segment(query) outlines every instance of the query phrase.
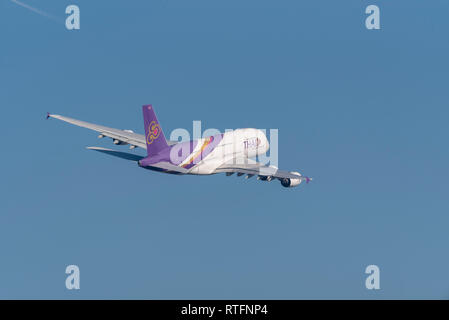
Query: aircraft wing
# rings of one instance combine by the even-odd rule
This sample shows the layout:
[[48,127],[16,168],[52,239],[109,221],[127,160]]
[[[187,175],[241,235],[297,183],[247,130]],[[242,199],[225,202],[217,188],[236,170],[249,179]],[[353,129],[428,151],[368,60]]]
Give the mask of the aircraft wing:
[[246,174],[250,177],[255,175],[264,177],[268,177],[280,179],[288,178],[289,179],[297,179],[302,180],[308,182],[312,180],[312,178],[306,177],[296,173],[280,170],[278,168],[271,166],[265,166],[261,164],[254,161],[239,164],[231,163],[226,163],[222,165],[215,170],[216,173],[220,173],[223,172],[232,174],[233,173],[237,173],[241,175]]
[[[146,144],[144,135],[135,133],[129,130],[125,130],[117,129],[95,124],[71,118],[59,115],[47,113],[47,118],[55,118],[74,125],[90,129],[98,132],[103,136],[109,137],[113,139],[119,140],[121,142],[127,143],[133,146],[139,147],[146,150]],[[175,141],[167,141],[168,145],[172,145],[178,143]]]

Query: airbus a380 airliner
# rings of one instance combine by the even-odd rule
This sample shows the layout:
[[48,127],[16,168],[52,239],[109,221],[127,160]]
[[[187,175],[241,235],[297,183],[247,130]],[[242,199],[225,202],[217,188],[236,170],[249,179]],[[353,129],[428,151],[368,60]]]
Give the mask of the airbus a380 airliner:
[[121,158],[137,162],[140,167],[151,170],[174,174],[185,174],[206,175],[220,173],[226,173],[227,177],[235,173],[239,176],[246,175],[246,179],[257,175],[258,180],[267,181],[278,179],[284,187],[296,187],[303,181],[310,182],[311,178],[303,176],[297,172],[282,171],[273,166],[266,166],[251,159],[259,155],[265,154],[269,148],[269,143],[263,131],[251,128],[239,129],[195,140],[184,142],[167,141],[157,119],[152,105],[143,105],[143,111],[145,135],[137,134],[130,130],[115,129],[82,121],[59,115],[47,113],[47,118],[54,118],[99,132],[99,138],[110,137],[115,145],[125,145],[129,144],[131,149],[138,147],[148,150],[146,157],[135,154],[98,147],[88,147],[88,149],[104,153]]

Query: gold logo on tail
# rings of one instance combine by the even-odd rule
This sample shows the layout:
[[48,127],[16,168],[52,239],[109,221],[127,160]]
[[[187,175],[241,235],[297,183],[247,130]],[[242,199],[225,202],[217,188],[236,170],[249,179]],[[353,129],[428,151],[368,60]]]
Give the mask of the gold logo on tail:
[[159,137],[161,130],[160,125],[155,121],[151,121],[148,127],[148,134],[146,140],[147,140],[147,144],[152,144],[154,140],[155,140]]

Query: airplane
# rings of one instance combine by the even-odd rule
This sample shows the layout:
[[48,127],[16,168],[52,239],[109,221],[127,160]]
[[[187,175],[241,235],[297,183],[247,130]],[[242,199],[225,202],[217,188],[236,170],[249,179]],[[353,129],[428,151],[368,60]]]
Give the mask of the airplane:
[[86,147],[88,149],[124,159],[137,162],[139,167],[150,170],[173,174],[180,174],[207,175],[221,173],[231,176],[235,173],[239,176],[245,175],[246,180],[256,175],[258,180],[267,181],[278,179],[283,187],[295,187],[305,180],[307,184],[313,179],[296,172],[289,172],[280,170],[274,166],[267,166],[252,159],[259,155],[264,155],[269,149],[269,143],[265,134],[262,130],[251,128],[240,129],[218,134],[195,140],[181,142],[175,141],[167,141],[159,123],[152,105],[142,105],[145,135],[135,133],[131,130],[124,130],[107,127],[55,114],[47,113],[47,119],[54,118],[78,126],[90,129],[99,133],[99,138],[110,137],[115,145],[130,145],[130,149],[139,148],[146,149],[147,157],[136,154],[99,147]]

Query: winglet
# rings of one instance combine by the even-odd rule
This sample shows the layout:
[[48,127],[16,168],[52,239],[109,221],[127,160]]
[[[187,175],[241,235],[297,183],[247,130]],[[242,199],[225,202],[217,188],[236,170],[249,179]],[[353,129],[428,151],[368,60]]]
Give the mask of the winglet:
[[314,180],[313,179],[308,177],[305,177],[307,185],[310,181]]
[[48,112],[47,111],[46,119],[48,120],[50,117],[50,113]]

